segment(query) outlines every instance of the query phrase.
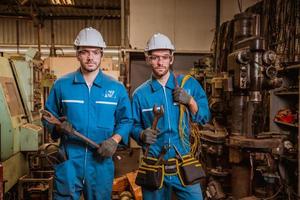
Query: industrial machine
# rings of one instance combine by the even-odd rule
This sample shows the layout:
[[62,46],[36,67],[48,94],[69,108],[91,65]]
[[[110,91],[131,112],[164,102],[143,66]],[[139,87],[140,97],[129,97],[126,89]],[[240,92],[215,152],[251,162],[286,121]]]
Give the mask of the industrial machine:
[[[222,66],[221,69],[226,69],[222,72],[214,71],[213,79],[210,75],[206,82],[210,84],[208,92],[209,98],[209,104],[213,115],[213,119],[211,124],[204,127],[201,133],[201,142],[202,158],[208,172],[209,176],[205,191],[207,199],[255,199],[259,198],[274,199],[282,199],[291,198],[291,188],[294,183],[289,175],[287,166],[284,161],[284,157],[296,157],[295,149],[287,134],[278,132],[270,131],[269,101],[270,95],[270,90],[280,87],[282,83],[282,79],[277,74],[279,67],[279,61],[275,52],[267,49],[265,43],[265,39],[260,36],[260,16],[256,14],[242,13],[236,15],[232,21],[233,25],[233,36],[232,50],[227,57],[227,66]],[[293,170],[297,170],[296,165]]]
[[29,165],[26,157],[26,153],[36,151],[43,142],[43,129],[40,123],[40,118],[39,111],[42,105],[41,85],[40,87],[42,72],[42,63],[37,59],[38,55],[34,49],[29,49],[25,57],[18,56],[6,56],[0,57],[0,110],[1,114],[0,121],[0,132],[1,142],[0,146],[1,152],[1,161],[3,177],[1,181],[3,188],[3,192],[8,192],[18,181],[20,177],[28,173]]

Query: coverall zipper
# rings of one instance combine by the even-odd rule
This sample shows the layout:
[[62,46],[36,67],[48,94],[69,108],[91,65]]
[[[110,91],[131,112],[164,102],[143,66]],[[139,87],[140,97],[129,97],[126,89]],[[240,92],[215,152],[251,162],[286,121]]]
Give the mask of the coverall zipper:
[[[171,131],[171,126],[170,119],[169,110],[168,101],[166,93],[165,86],[163,86],[163,88],[166,104],[167,116],[168,120],[169,132]],[[168,139],[168,143],[169,147],[171,142],[170,141],[170,134]]]
[[[85,147],[85,151],[84,164],[84,174],[83,172],[84,176],[82,182],[84,186],[86,174],[85,171],[86,173],[87,154],[88,148],[87,144],[86,143]],[[87,100],[88,104],[88,114],[89,112],[90,114],[89,108],[90,110],[90,96],[91,86],[90,88],[88,84],[85,85],[87,86],[89,91],[88,94],[88,102]],[[88,138],[89,127],[88,129],[89,125],[89,114],[88,115],[88,121],[87,125],[88,123],[87,132],[87,136]]]
[[[171,143],[170,139],[171,127],[170,119],[169,110],[168,101],[166,93],[165,86],[163,86],[163,88],[166,104],[167,116],[168,120],[169,132],[168,142],[168,146],[169,148]],[[170,180],[172,179],[171,175],[170,178],[169,176]]]
[[169,109],[167,100],[168,100],[166,95],[165,86],[163,86],[164,95],[165,97],[166,105],[167,109],[166,107],[167,112],[167,116],[168,120],[169,132],[171,129],[171,127],[169,115]]

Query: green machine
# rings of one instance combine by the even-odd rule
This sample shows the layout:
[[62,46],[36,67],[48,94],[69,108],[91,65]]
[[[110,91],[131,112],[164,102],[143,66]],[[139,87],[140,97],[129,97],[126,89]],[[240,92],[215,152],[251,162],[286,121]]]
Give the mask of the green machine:
[[42,71],[42,66],[38,60],[35,60],[33,56],[35,51],[31,50],[25,57],[0,57],[0,137],[1,163],[3,167],[3,178],[5,182],[5,193],[9,190],[17,183],[19,178],[28,172],[28,162],[26,158],[26,152],[38,151],[39,146],[43,144],[43,129],[41,125],[39,111],[41,107],[41,95],[39,83]]

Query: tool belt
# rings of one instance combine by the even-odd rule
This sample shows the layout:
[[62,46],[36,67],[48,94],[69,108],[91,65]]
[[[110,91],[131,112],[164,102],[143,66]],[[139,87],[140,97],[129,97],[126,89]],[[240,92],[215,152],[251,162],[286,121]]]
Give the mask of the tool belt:
[[138,170],[137,176],[135,182],[139,186],[152,190],[160,189],[163,186],[164,176],[174,175],[178,175],[179,178],[183,186],[190,185],[200,182],[201,178],[205,178],[205,173],[199,161],[189,154],[182,156],[182,159],[172,158],[162,163],[157,163],[159,159],[150,157],[142,157],[140,166]]
[[184,186],[188,185],[192,185],[200,182],[201,179],[206,177],[206,175],[199,161],[193,156],[189,154],[184,156],[183,156],[178,168],[179,169],[178,174],[181,182]]
[[149,157],[142,157],[140,166],[139,167],[137,175],[135,182],[138,185],[145,188],[152,190],[160,189],[162,187],[164,178],[164,170],[163,165],[159,164],[157,164],[158,159]]

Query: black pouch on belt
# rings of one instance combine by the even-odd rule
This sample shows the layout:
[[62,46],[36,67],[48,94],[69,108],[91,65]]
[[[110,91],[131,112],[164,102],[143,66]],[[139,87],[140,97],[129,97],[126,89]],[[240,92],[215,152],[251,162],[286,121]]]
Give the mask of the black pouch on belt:
[[149,157],[143,157],[141,160],[141,164],[140,164],[135,182],[138,185],[147,189],[154,190],[159,189],[161,188],[163,184],[164,172],[163,165],[159,164],[157,164],[158,159]]
[[205,173],[200,162],[191,155],[184,155],[186,156],[182,156],[182,161],[179,165],[179,173],[180,179],[183,185],[191,185],[200,182],[201,179],[206,177]]

